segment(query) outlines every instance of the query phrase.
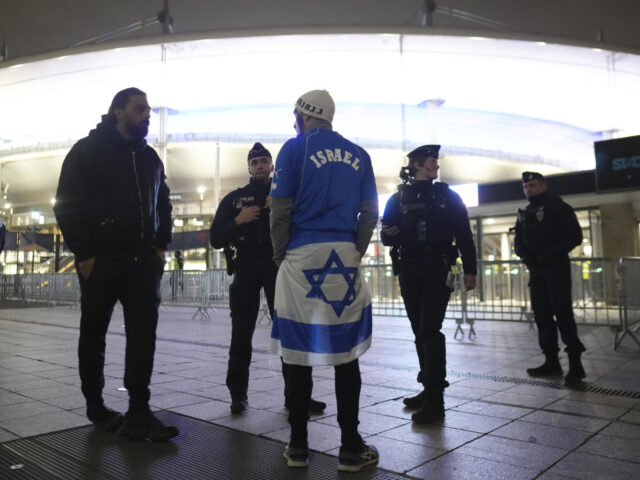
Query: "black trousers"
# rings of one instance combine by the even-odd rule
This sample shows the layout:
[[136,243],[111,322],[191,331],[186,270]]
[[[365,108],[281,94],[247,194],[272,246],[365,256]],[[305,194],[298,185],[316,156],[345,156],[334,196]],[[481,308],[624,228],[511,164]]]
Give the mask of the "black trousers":
[[[359,399],[361,387],[361,379],[358,358],[346,364],[335,366],[335,388],[338,414],[337,418],[341,431],[341,439],[342,447],[348,450],[355,450],[361,445],[362,441],[357,429],[358,423]],[[297,447],[307,447],[307,423],[309,416],[309,407],[313,385],[312,376],[312,367],[285,363],[289,388],[289,415],[288,420],[291,426],[291,434],[290,445]]]
[[260,306],[260,290],[264,289],[270,313],[273,318],[275,285],[277,273],[277,267],[270,257],[258,257],[254,258],[244,258],[236,262],[234,279],[230,287],[230,305],[232,324],[232,332],[227,372],[226,383],[233,399],[239,399],[246,398],[249,378],[249,370],[252,354],[252,340]]
[[421,257],[403,258],[400,265],[399,280],[401,292],[409,320],[414,334],[420,369],[417,380],[431,391],[441,391],[449,385],[446,379],[446,354],[445,337],[441,330],[451,291],[446,282],[450,269],[447,258],[441,255],[433,254]]
[[582,352],[586,349],[579,339],[572,306],[570,262],[568,258],[548,265],[538,265],[529,267],[530,275],[529,284],[532,307],[538,331],[539,344],[543,351],[554,352],[558,351],[558,329],[566,347],[565,351],[569,353],[577,353]]
[[130,394],[129,411],[134,412],[148,409],[150,394],[149,386],[152,376],[159,305],[161,298],[160,286],[165,264],[153,250],[137,256],[97,256],[94,268],[89,278],[85,281],[80,275],[81,297],[81,313],[79,346],[78,350],[81,387],[88,405],[94,405],[103,403],[102,393],[105,383],[103,374],[107,331],[115,304],[119,300],[123,306],[126,340],[124,385]]

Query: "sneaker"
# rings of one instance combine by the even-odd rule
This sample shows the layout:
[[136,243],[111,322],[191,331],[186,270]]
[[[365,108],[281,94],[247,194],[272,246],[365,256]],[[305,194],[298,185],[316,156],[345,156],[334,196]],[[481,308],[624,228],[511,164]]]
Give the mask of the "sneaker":
[[149,411],[144,411],[131,414],[127,413],[124,419],[124,422],[118,431],[118,437],[131,440],[139,441],[147,439],[154,441],[163,441],[175,437],[180,432],[175,426],[166,426]]
[[410,409],[419,409],[422,405],[424,401],[425,394],[425,390],[423,390],[423,391],[416,395],[416,396],[404,398],[403,402],[406,407]]
[[124,420],[124,416],[120,413],[106,407],[102,404],[94,406],[88,406],[86,412],[88,419],[99,429],[108,433],[115,433],[121,426]]
[[289,467],[304,468],[308,466],[308,448],[303,448],[291,447],[288,443],[284,449],[283,455],[287,461],[287,464]]
[[230,406],[231,413],[234,414],[240,414],[244,412],[244,411],[248,409],[248,401],[245,397],[244,399],[238,399],[232,400],[232,402]]
[[357,452],[349,452],[340,447],[339,456],[338,470],[346,472],[357,472],[366,466],[376,464],[379,460],[379,455],[377,450],[374,446],[363,443]]
[[309,408],[309,412],[315,414],[321,414],[326,408],[326,403],[312,399],[311,398]]

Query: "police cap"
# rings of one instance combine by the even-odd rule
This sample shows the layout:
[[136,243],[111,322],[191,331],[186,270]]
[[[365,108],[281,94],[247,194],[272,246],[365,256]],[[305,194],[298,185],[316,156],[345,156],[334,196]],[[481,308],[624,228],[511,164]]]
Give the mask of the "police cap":
[[410,161],[416,161],[427,158],[433,157],[437,159],[439,155],[440,145],[424,145],[419,147],[408,153],[408,157]]
[[539,180],[544,181],[544,179],[543,175],[537,172],[536,172],[527,171],[522,173],[522,183],[525,183],[534,180]]
[[259,157],[267,157],[272,158],[271,154],[260,142],[256,142],[251,149],[248,154],[248,163],[252,158]]

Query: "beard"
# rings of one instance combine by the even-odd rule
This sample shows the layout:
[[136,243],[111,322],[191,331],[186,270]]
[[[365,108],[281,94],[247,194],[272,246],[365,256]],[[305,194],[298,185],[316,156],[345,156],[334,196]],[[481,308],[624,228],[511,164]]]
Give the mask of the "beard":
[[148,135],[149,122],[145,121],[137,123],[130,121],[128,118],[125,124],[125,127],[128,133],[133,137],[137,139],[143,139]]

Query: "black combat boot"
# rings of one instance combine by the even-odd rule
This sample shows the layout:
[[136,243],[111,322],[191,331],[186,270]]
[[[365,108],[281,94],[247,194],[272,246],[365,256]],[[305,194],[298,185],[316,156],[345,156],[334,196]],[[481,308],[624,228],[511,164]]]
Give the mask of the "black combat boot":
[[559,362],[557,350],[544,350],[545,358],[545,362],[538,367],[532,368],[527,369],[527,373],[532,376],[557,376],[562,375],[562,368]]
[[419,409],[425,401],[426,390],[423,391],[416,395],[416,396],[404,398],[403,402],[406,407],[410,409]]
[[586,377],[585,371],[581,362],[581,352],[568,352],[569,362],[569,371],[564,380],[568,383],[579,383],[582,379]]
[[425,394],[424,401],[419,410],[412,415],[412,420],[417,423],[424,424],[429,424],[441,421],[445,416],[443,391],[427,391]]

